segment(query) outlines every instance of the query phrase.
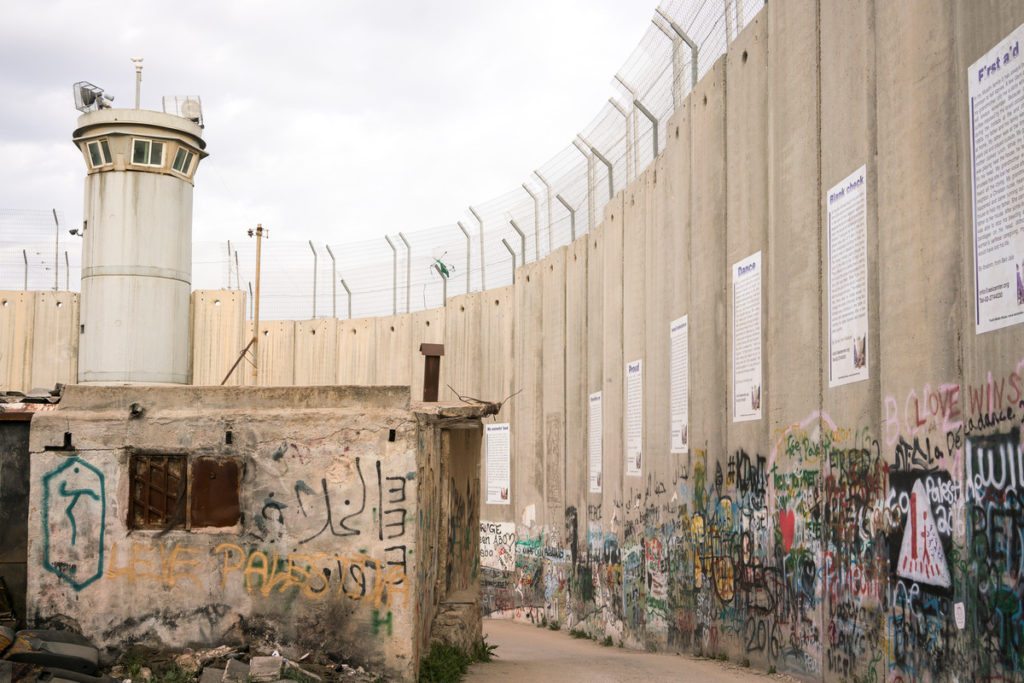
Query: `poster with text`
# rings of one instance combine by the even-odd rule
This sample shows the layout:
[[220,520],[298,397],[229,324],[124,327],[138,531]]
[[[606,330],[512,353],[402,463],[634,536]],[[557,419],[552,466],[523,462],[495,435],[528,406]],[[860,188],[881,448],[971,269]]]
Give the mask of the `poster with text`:
[[516,529],[514,522],[495,522],[480,520],[480,543],[479,541],[480,562],[481,566],[502,571],[513,571],[515,567]]
[[833,387],[868,379],[868,296],[866,167],[862,166],[830,190],[827,195],[827,243],[828,257],[827,268],[829,355],[829,386]]
[[625,455],[627,476],[642,476],[643,401],[642,372],[642,360],[637,360],[626,364],[626,413],[625,436],[626,444]]
[[588,436],[589,460],[589,493],[602,493],[602,473],[603,467],[602,436],[603,432],[602,411],[602,392],[597,392],[589,395]]
[[983,333],[1024,322],[1024,56],[1021,52],[1024,29],[1020,26],[971,66],[968,73],[969,115],[970,122],[976,333]]
[[670,323],[670,453],[688,453],[688,324],[688,316],[684,316]]
[[732,270],[733,303],[732,310],[732,354],[733,422],[760,420],[762,413],[762,355],[761,332],[762,328],[761,281],[762,260],[760,251],[734,264]]
[[485,425],[486,473],[486,504],[510,505],[510,423],[498,423]]

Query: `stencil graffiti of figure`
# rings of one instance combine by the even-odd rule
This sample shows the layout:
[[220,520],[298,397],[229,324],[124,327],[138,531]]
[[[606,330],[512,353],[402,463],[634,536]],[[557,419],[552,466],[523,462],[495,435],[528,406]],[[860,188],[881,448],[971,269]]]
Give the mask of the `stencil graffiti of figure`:
[[88,586],[102,575],[104,559],[104,537],[106,506],[104,475],[100,470],[79,457],[75,456],[63,461],[51,471],[42,477],[43,496],[41,506],[43,561],[44,568],[78,591]]

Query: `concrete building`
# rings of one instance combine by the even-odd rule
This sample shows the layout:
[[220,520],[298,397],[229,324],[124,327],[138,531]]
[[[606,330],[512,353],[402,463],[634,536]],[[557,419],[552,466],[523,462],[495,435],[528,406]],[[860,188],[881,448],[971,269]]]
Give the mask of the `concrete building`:
[[57,411],[37,414],[32,423],[28,561],[28,615],[39,625],[74,629],[114,654],[126,643],[140,642],[169,648],[262,642],[337,653],[393,680],[415,680],[421,654],[433,635],[467,645],[480,638],[480,607],[476,557],[478,553],[480,418],[493,407],[410,405],[408,387],[197,388],[69,386]]

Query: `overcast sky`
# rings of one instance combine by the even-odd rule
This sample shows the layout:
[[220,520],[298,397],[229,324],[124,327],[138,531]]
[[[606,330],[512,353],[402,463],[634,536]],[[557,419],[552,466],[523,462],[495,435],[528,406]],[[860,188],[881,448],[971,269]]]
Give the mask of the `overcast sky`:
[[550,0],[546,2],[453,1],[215,2],[105,2],[4,0],[0,28],[0,209],[60,209],[70,224],[81,223],[84,161],[69,140],[76,120],[71,84],[88,80],[115,94],[115,106],[133,107],[135,74],[129,57],[145,57],[142,107],[160,110],[161,95],[201,95],[210,155],[196,175],[195,240],[237,239],[256,221],[277,229],[276,238],[342,242],[454,222],[469,204],[484,201],[518,186],[530,172],[569,143],[613,94],[612,79],[649,26],[654,0]]

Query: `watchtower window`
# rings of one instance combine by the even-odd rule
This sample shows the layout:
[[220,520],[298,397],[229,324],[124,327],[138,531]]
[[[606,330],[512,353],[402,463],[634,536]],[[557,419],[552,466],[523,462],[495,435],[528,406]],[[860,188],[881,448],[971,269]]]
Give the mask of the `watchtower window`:
[[95,168],[111,164],[112,159],[107,139],[89,142],[87,145],[91,167]]
[[133,139],[132,163],[136,165],[159,166],[163,166],[163,143],[155,141],[142,139]]
[[189,175],[194,154],[183,148],[179,148],[176,153],[174,160],[172,164],[172,169],[184,175]]

